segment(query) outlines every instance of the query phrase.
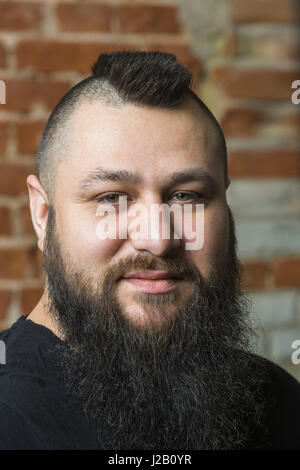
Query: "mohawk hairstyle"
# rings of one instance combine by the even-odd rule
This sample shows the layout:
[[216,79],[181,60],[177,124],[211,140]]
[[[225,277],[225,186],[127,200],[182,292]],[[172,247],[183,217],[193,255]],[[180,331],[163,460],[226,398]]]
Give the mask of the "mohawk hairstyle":
[[192,75],[188,70],[178,63],[175,56],[170,53],[163,53],[159,51],[148,52],[136,51],[134,52],[124,51],[108,54],[103,54],[99,56],[98,60],[92,67],[93,76],[101,80],[107,80],[115,89],[124,101],[139,104],[151,106],[170,107],[174,107],[180,104],[184,94],[192,83]]
[[179,107],[187,96],[192,97],[215,125],[220,142],[224,152],[223,158],[225,166],[225,177],[227,177],[227,166],[226,145],[222,130],[211,112],[195,93],[191,89],[192,75],[185,67],[178,62],[175,55],[159,51],[136,51],[125,50],[101,54],[91,69],[92,75],[81,81],[70,89],[62,98],[55,107],[48,120],[42,136],[36,159],[39,179],[51,200],[54,190],[57,164],[60,160],[67,157],[70,132],[68,124],[75,109],[83,102],[92,102],[99,101],[114,107],[119,107],[129,103],[141,106],[168,108]]

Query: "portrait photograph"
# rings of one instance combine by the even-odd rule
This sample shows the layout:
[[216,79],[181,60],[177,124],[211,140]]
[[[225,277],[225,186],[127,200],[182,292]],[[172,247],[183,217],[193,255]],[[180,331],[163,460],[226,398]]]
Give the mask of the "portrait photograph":
[[287,0],[0,0],[0,451],[93,451],[102,465],[128,465],[145,469],[160,465],[200,468],[203,451],[300,450],[300,1]]

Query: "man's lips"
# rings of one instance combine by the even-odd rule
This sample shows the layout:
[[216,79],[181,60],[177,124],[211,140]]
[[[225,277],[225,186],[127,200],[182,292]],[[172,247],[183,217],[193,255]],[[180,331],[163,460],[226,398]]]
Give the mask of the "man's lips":
[[145,271],[140,271],[129,273],[123,276],[122,279],[124,279],[128,282],[136,287],[141,291],[151,293],[164,293],[176,289],[178,281],[182,279],[181,275],[176,274],[166,271],[153,271],[147,270]]
[[152,280],[173,279],[182,279],[182,276],[181,276],[177,274],[166,271],[156,271],[147,270],[143,271],[139,271],[126,274],[122,277],[124,278],[129,279],[142,279]]

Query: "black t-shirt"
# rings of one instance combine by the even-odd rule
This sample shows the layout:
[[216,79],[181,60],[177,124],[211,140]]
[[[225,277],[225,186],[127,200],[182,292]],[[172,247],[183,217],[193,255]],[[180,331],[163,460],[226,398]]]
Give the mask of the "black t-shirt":
[[[70,449],[84,450],[91,449],[111,449],[97,440],[95,428],[84,413],[80,402],[66,393],[61,369],[57,365],[57,358],[54,346],[61,341],[47,328],[21,316],[11,327],[0,334],[0,339],[6,343],[6,364],[0,364],[0,449]],[[262,447],[259,432],[248,448],[300,449],[300,384],[290,375],[281,368],[268,360],[261,358],[268,372],[270,379],[265,388],[264,393],[270,403],[265,410],[264,420],[268,427],[270,435],[270,445]]]

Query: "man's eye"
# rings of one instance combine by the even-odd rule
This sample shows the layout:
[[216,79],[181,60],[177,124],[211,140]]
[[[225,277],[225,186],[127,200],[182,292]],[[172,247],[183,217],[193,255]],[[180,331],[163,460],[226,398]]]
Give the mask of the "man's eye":
[[186,202],[192,200],[202,200],[204,199],[204,195],[202,193],[194,192],[179,192],[175,194],[174,193],[173,197],[180,198],[179,201],[182,202]]
[[124,194],[116,193],[112,193],[104,195],[103,195],[96,198],[96,201],[99,202],[107,202],[111,204],[117,204],[120,202],[119,199],[120,196],[125,196]]
[[[179,192],[172,196],[174,199],[174,197],[179,198],[179,202],[185,202],[198,200],[203,200],[204,198],[203,194],[202,193],[194,192]],[[97,197],[95,200],[98,202],[107,202],[110,204],[119,204],[120,202],[119,197],[122,196],[126,196],[125,194],[119,193],[110,193]]]

